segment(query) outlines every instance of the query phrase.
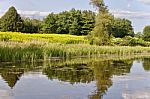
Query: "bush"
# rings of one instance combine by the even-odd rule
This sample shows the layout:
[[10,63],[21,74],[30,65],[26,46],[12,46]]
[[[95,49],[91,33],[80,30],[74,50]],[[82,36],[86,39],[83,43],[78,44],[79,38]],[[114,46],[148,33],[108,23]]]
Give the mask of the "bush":
[[123,38],[114,38],[112,41],[112,45],[126,46],[146,46],[144,47],[148,46],[146,47],[150,46],[150,42],[147,42],[145,41],[141,38],[134,37],[128,36],[127,36]]

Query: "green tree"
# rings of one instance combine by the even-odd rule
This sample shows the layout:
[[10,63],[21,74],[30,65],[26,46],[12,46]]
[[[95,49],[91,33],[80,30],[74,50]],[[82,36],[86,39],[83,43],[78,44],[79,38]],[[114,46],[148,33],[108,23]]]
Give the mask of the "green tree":
[[104,13],[102,12],[107,12],[108,13],[107,5],[106,7],[104,1],[105,0],[91,0],[90,4],[91,4],[97,9],[99,13],[101,12]]
[[135,37],[143,39],[141,38],[143,38],[143,34],[141,32],[137,32],[135,35]]
[[6,14],[2,16],[1,19],[1,31],[5,31],[4,32],[6,31],[19,32],[21,32],[23,29],[23,21],[20,16],[17,12],[18,11],[14,8],[16,7],[10,7],[9,10],[5,13]]
[[0,32],[2,27],[1,25],[2,21],[1,23],[1,17],[0,20]]
[[76,35],[80,35],[80,29],[81,29],[79,25],[78,24],[77,20],[74,20],[70,27],[69,28],[69,34]]
[[117,37],[122,38],[126,36],[134,36],[134,32],[132,26],[132,24],[130,20],[118,18],[114,18],[114,20],[112,24],[113,24],[112,29],[112,33],[114,37]]
[[57,14],[51,13],[44,19],[44,21],[42,27],[42,32],[47,33],[56,33],[57,27],[58,29],[57,23],[56,23],[58,19]]
[[143,31],[143,37],[145,41],[150,41],[150,25],[147,26],[146,25]]
[[69,33],[69,29],[71,22],[72,24],[70,17],[70,13],[67,11],[63,11],[65,12],[62,12],[58,14],[58,18],[57,22],[56,22],[58,27],[56,31],[57,34],[68,34]]
[[81,35],[86,35],[90,33],[93,29],[95,24],[95,13],[89,10],[88,12],[88,10],[84,10],[82,13],[82,17],[81,28]]
[[73,9],[69,11],[70,15],[70,21],[69,34],[76,35],[82,35],[81,32],[82,29],[81,28],[82,17],[82,13],[81,10],[77,10]]
[[23,32],[28,33],[39,33],[41,28],[41,21],[40,20],[34,19],[25,18],[24,21],[24,28]]
[[56,14],[52,13],[47,16],[44,20],[42,27],[43,32],[48,33],[66,34],[79,35],[86,35],[91,31],[92,31],[93,28],[95,23],[95,13],[91,11],[88,11],[84,10],[86,11],[77,10],[73,8],[69,11],[64,11],[60,13]]
[[96,17],[96,21],[95,26],[93,30],[88,37],[90,39],[91,43],[91,44],[104,45],[108,45],[110,44],[112,29],[112,25],[113,17],[109,12],[106,6],[105,5],[103,0],[91,0],[91,4],[92,4],[98,9],[98,13]]

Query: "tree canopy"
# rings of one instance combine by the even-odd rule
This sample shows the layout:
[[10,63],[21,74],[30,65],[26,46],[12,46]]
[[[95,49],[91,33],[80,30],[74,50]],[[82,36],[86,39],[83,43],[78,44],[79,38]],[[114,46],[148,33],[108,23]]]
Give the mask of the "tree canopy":
[[64,11],[60,13],[56,14],[52,13],[50,14],[45,18],[43,22],[42,31],[45,33],[51,33],[64,34],[81,35],[86,35],[93,29],[95,22],[95,13],[91,11],[86,10],[82,11],[80,10],[72,9],[69,11]]
[[117,38],[122,38],[126,36],[134,36],[134,30],[133,30],[131,21],[127,19],[115,18],[114,19],[114,20],[112,24],[112,35]]
[[145,25],[143,32],[143,36],[145,41],[150,41],[150,25],[146,26]]
[[1,19],[0,24],[1,22],[1,31],[8,31],[17,32],[21,32],[23,29],[23,21],[20,16],[17,12],[18,11],[14,8],[16,7],[10,7],[9,10],[5,13],[6,14],[2,16]]
[[103,0],[91,0],[91,5],[92,3],[94,7],[95,6],[98,10],[98,13],[96,17],[96,21],[95,26],[92,32],[90,33],[89,38],[91,40],[91,44],[104,45],[109,45],[112,31],[112,22],[114,18],[109,12],[106,6],[105,5]]

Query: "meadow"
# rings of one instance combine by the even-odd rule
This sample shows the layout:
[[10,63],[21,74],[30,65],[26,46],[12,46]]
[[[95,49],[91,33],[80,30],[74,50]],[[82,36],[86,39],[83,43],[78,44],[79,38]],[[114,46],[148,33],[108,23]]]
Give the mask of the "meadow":
[[71,44],[77,44],[81,43],[79,44],[84,43],[84,44],[87,43],[85,44],[89,43],[87,39],[86,40],[86,36],[77,36],[65,34],[31,34],[27,33],[11,32],[0,32],[0,40],[3,41],[9,42],[7,41],[15,42],[19,42],[23,43],[28,42],[43,42],[56,43]]
[[0,61],[25,61],[47,60],[50,59],[66,59],[84,57],[100,57],[108,55],[122,56],[141,55],[148,55],[150,52],[150,48],[148,47],[134,46],[136,47],[122,46],[104,46],[90,45],[88,41],[85,36],[79,36],[56,34],[32,34],[16,33],[6,32],[8,33],[1,32],[0,35]]

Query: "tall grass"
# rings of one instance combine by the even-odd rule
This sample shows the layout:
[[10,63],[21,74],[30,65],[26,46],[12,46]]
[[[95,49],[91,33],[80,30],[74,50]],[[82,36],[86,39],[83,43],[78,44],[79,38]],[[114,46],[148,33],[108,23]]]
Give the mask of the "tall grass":
[[11,42],[0,42],[0,60],[3,61],[17,61],[15,60],[24,61],[34,61],[39,59],[46,60],[52,58],[62,58],[66,59],[80,57],[100,57],[104,55],[109,55],[126,56],[134,55],[138,54],[147,55],[150,53],[150,48],[148,47],[139,47],[117,46],[99,46],[84,44],[65,44],[57,43],[39,42],[34,43],[32,42],[25,43]]
[[45,60],[53,58],[61,58],[66,59],[80,57],[102,57],[104,54],[105,56],[107,55],[126,56],[138,54],[147,55],[150,53],[150,48],[148,47],[144,47],[136,46],[138,47],[119,46],[102,46],[90,45],[88,41],[88,40],[85,39],[85,36],[78,36],[58,34],[26,34],[24,33],[0,32],[0,61],[34,61],[40,59]]

